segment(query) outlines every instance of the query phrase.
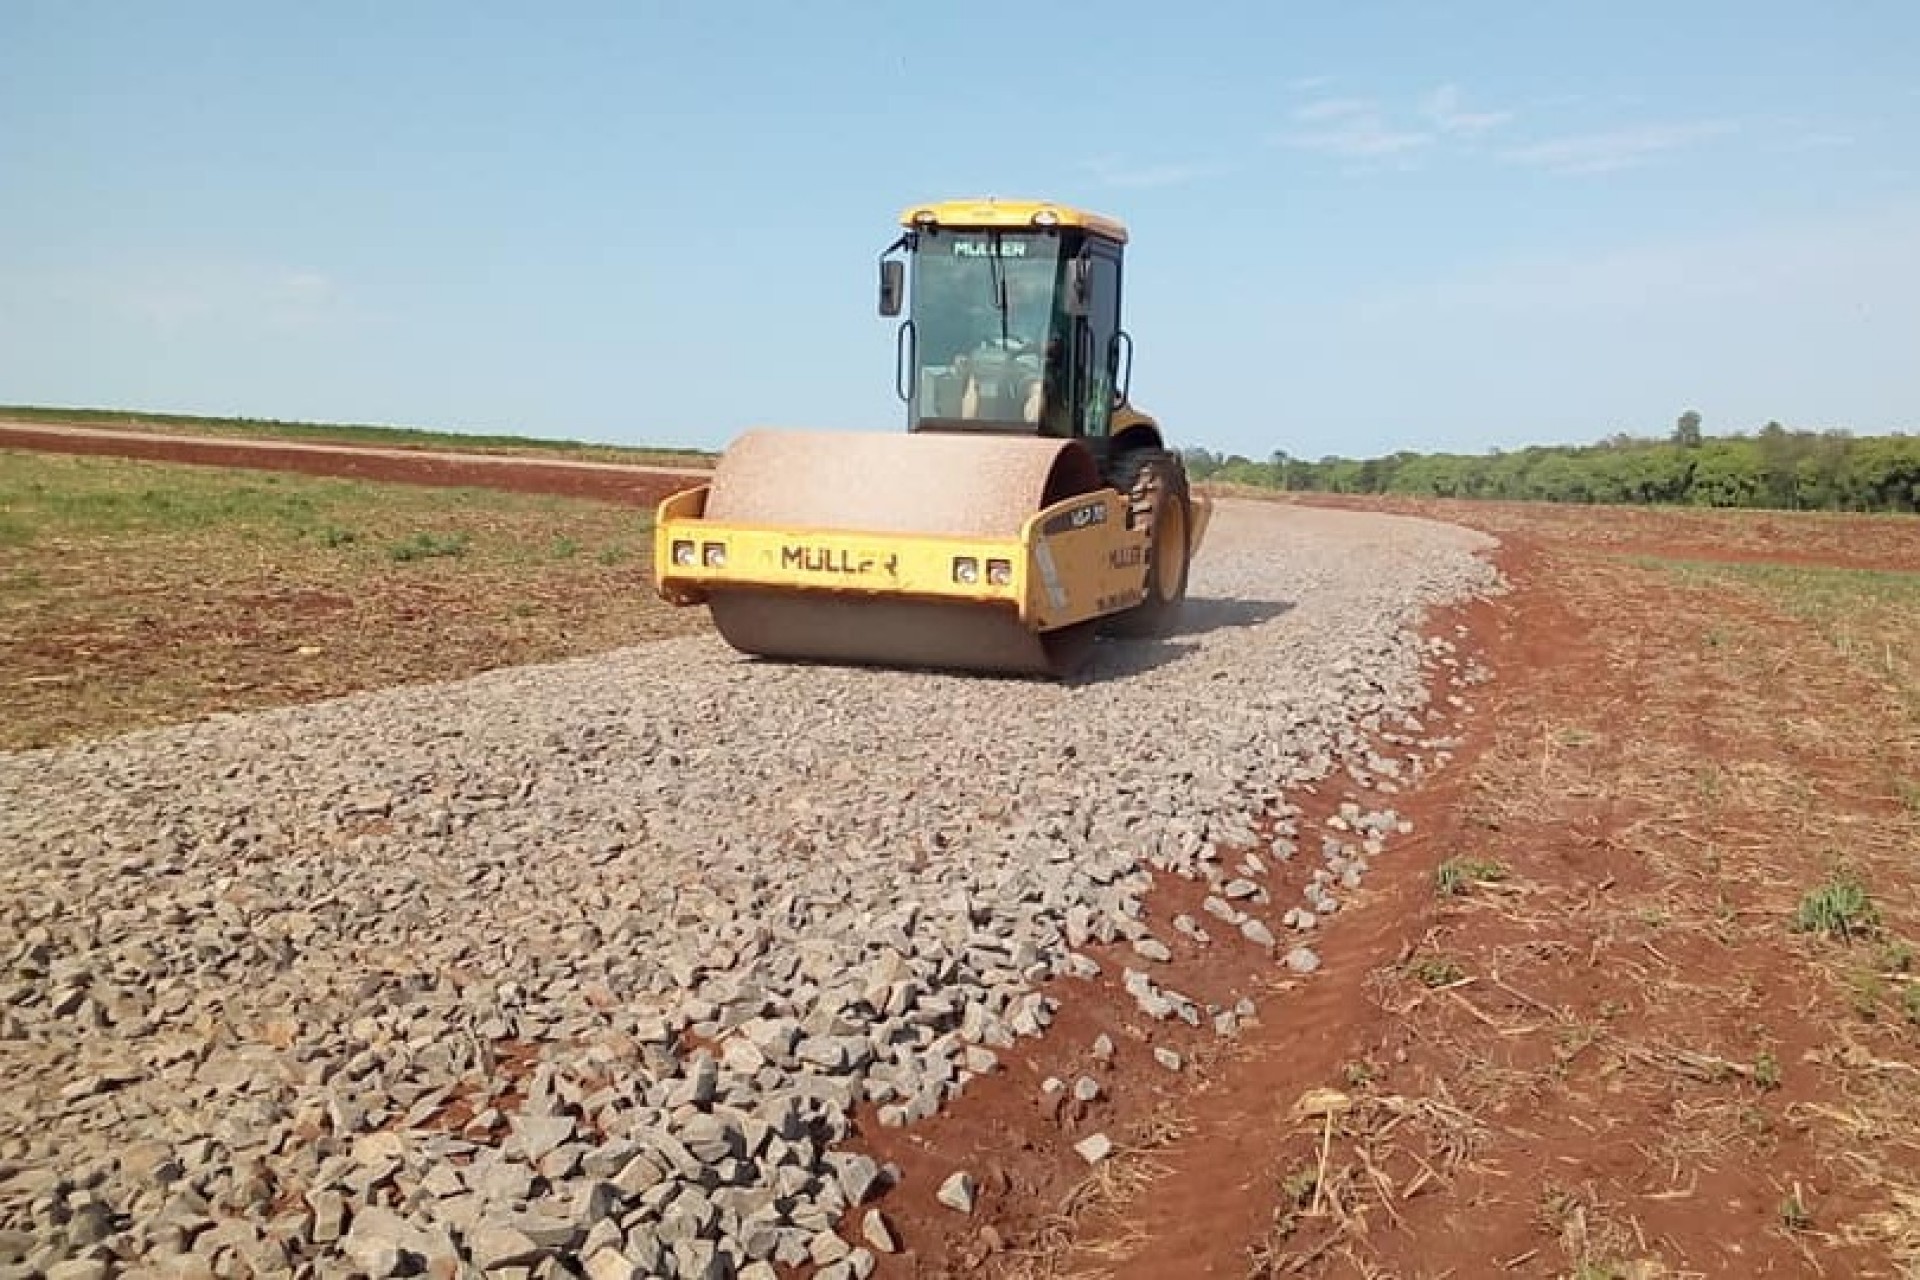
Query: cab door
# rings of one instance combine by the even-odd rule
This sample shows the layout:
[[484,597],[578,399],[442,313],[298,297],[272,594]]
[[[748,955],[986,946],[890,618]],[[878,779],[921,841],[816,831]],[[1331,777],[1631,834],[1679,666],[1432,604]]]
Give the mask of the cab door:
[[1076,417],[1085,436],[1101,441],[1109,434],[1111,418],[1116,403],[1121,307],[1121,264],[1118,247],[1091,235],[1083,248],[1088,260],[1088,307],[1078,327],[1074,387]]

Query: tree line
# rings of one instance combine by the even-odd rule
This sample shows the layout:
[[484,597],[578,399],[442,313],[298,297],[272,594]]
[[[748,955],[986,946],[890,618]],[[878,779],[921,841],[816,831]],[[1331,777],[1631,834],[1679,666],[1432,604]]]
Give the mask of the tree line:
[[1912,513],[1920,510],[1920,436],[1904,434],[1857,436],[1845,430],[1799,431],[1771,421],[1757,432],[1706,436],[1699,413],[1688,410],[1665,439],[1618,434],[1591,445],[1539,446],[1480,454],[1402,452],[1362,460],[1330,456],[1311,462],[1278,450],[1263,462],[1198,448],[1183,451],[1191,477],[1294,491],[1596,503],[1669,504],[1720,507]]

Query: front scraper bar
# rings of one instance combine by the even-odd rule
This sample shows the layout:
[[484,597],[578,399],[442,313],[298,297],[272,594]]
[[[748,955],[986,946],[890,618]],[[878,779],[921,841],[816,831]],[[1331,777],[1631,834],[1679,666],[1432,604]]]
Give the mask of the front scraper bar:
[[659,595],[678,606],[704,603],[711,588],[750,587],[800,593],[836,593],[1015,606],[1021,624],[1033,631],[1049,631],[1129,608],[1144,599],[1148,538],[1127,526],[1125,498],[1111,488],[1078,495],[1039,510],[1010,539],[819,528],[785,528],[706,521],[703,517],[709,485],[674,494],[658,506],[655,534],[655,564]]

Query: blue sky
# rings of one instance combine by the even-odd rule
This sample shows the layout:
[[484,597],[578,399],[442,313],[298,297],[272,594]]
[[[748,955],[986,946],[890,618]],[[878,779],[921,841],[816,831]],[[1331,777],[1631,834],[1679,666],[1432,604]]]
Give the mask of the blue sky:
[[1920,431],[1920,7],[1909,0],[1269,4],[532,3],[0,0],[0,402],[111,405],[716,447],[750,424],[897,430],[892,325],[873,314],[873,263],[903,205],[948,195],[1034,196],[1090,205],[1132,225],[1127,291],[1136,397],[1179,441],[1255,457],[1503,447],[1665,431],[1690,406],[1712,432],[1789,425]]

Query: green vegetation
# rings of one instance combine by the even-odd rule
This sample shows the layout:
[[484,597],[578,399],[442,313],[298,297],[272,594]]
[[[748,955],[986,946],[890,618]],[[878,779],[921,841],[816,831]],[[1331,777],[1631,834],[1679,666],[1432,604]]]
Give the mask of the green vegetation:
[[403,563],[427,559],[465,556],[469,546],[469,537],[463,533],[443,535],[421,530],[408,539],[389,545],[388,558]]
[[[1911,719],[1920,724],[1920,573],[1773,564],[1732,564],[1636,557],[1634,562],[1670,571],[1687,584],[1709,588],[1735,584],[1760,590],[1788,613],[1809,623],[1842,658],[1892,687],[1905,702]],[[1888,784],[1905,809],[1920,815],[1920,783],[1897,772]]]
[[1855,970],[1848,975],[1847,981],[1852,1009],[1857,1016],[1872,1023],[1879,1018],[1887,993],[1887,983],[1878,974],[1868,971]]
[[698,466],[712,461],[713,453],[694,449],[614,446],[567,439],[547,439],[506,434],[470,434],[405,427],[364,424],[336,424],[233,417],[216,417],[123,410],[0,405],[0,419],[26,423],[140,430],[158,429],[184,434],[365,444],[386,447],[542,454],[589,460]]
[[0,477],[0,512],[4,512],[13,545],[25,545],[44,537],[177,534],[223,525],[303,531],[317,523],[321,506],[351,502],[365,487],[345,480],[323,485],[291,484],[266,476],[235,482],[231,473],[210,471],[203,476],[184,476],[153,484],[154,477],[78,466],[25,464],[25,458],[15,458]]
[[1920,978],[1913,975],[1914,948],[1907,940],[1895,938],[1882,943],[1872,955],[1848,971],[1846,979],[1854,1013],[1866,1021],[1877,1022],[1884,1016],[1894,1016],[1915,1027],[1920,1027]]
[[1880,923],[1880,915],[1865,886],[1849,876],[1836,876],[1805,894],[1794,917],[1794,931],[1820,933],[1845,941],[1866,937],[1877,931]]
[[[61,455],[10,454],[7,467],[0,471],[0,517],[7,544],[22,547],[41,542],[153,540],[217,530],[233,531],[252,542],[309,540],[334,550],[356,542],[355,523],[374,508],[398,508],[393,487],[363,482],[221,468],[170,466]],[[415,512],[484,510],[478,490],[403,489]]]
[[[0,549],[18,558],[120,547],[158,556],[168,548],[214,551],[227,564],[327,552],[326,561],[365,568],[476,555],[485,563],[517,566],[583,557],[603,567],[645,558],[651,513],[596,502],[468,488],[438,488],[258,471],[53,454],[13,453],[0,471]],[[531,546],[514,532],[529,523],[543,534]]]
[[1282,1200],[1286,1205],[1303,1208],[1309,1204],[1318,1185],[1317,1169],[1311,1167],[1301,1167],[1281,1178],[1280,1187]]
[[1466,977],[1466,971],[1457,961],[1443,956],[1429,955],[1415,958],[1409,961],[1406,970],[1408,976],[1430,988],[1441,988],[1460,982]]
[[1482,455],[1406,452],[1361,460],[1330,456],[1314,462],[1276,452],[1265,463],[1194,448],[1184,454],[1193,477],[1292,491],[1594,503],[1889,512],[1920,512],[1920,435],[1855,436],[1842,430],[1792,430],[1772,421],[1757,433],[1710,437],[1700,436],[1698,415],[1689,411],[1666,440],[1618,434],[1597,445],[1543,446]]
[[1436,894],[1440,896],[1458,896],[1466,894],[1475,884],[1496,883],[1505,879],[1508,873],[1506,867],[1497,861],[1461,856],[1447,858],[1436,870],[1435,877]]
[[[267,562],[300,563],[306,558],[366,570],[385,564],[477,556],[484,564],[517,566],[580,558],[605,567],[646,558],[651,513],[596,502],[468,488],[438,488],[248,470],[25,452],[8,454],[0,481],[0,563],[17,560],[24,574],[41,558],[123,552],[149,556],[210,552],[224,565]],[[542,531],[531,545],[517,531],[527,526]]]
[[1582,1260],[1572,1272],[1573,1280],[1623,1280],[1631,1274],[1626,1264],[1610,1260],[1590,1260]]
[[1636,557],[1638,563],[1669,569],[1695,585],[1710,585],[1720,580],[1735,579],[1767,591],[1794,613],[1810,621],[1829,621],[1839,615],[1856,615],[1861,609],[1920,609],[1920,573],[1912,572],[1768,563],[1730,564],[1720,562]]
[[451,678],[501,665],[580,655],[697,627],[699,620],[669,609],[648,590],[651,512],[612,503],[474,489],[454,489],[74,455],[7,452],[0,470],[0,705],[0,750],[42,746],[224,710],[277,705],[396,683]]

